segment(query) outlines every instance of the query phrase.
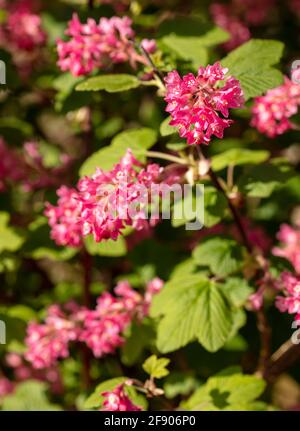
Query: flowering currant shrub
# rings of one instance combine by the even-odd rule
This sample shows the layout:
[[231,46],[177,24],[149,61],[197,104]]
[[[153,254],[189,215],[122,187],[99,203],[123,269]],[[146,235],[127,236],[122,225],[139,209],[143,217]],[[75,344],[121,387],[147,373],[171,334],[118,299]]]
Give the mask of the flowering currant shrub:
[[179,0],[93,0],[48,2],[44,0],[0,0],[0,410],[196,411],[201,410],[300,410],[300,332],[300,122],[299,117],[300,93],[297,36],[300,29],[300,1],[268,0],[185,1]]

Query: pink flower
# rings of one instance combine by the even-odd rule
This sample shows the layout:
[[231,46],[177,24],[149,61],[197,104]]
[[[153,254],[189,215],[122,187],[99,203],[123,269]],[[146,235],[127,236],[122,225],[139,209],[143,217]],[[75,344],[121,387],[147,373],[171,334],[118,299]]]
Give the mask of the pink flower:
[[210,8],[210,11],[215,24],[222,28],[229,33],[231,37],[229,41],[224,44],[225,49],[230,50],[244,43],[252,37],[248,26],[258,26],[264,23],[270,14],[271,9],[274,7],[275,0],[266,0],[262,2],[259,0],[232,0],[229,4],[213,3]]
[[26,360],[32,363],[33,367],[38,369],[47,368],[53,365],[60,358],[65,358],[69,356],[68,345],[70,341],[75,340],[78,336],[78,331],[74,322],[68,318],[58,305],[53,305],[48,310],[47,316],[44,324],[38,324],[34,322],[30,323],[27,329],[27,336],[25,340],[28,349],[25,355]]
[[125,340],[122,334],[135,317],[141,320],[148,315],[149,308],[153,297],[163,286],[163,281],[157,278],[147,284],[146,292],[144,297],[138,292],[133,289],[127,281],[120,281],[114,289],[115,297],[109,293],[104,293],[98,298],[96,310],[82,310],[78,316],[83,323],[83,327],[78,340],[86,343],[88,347],[92,350],[95,357],[101,357],[108,354],[114,353],[117,348],[124,344]]
[[119,14],[124,13],[125,10],[128,9],[129,3],[130,5],[130,0],[97,0],[96,2],[101,5],[104,4],[108,4],[116,10]]
[[44,46],[47,38],[45,32],[42,27],[41,17],[33,12],[31,2],[26,0],[19,0],[6,5],[7,13],[7,19],[5,23],[0,26],[0,46],[11,53],[14,64],[18,67],[20,74],[27,78],[34,65],[40,61],[41,55],[41,50]]
[[[199,68],[196,78],[191,72],[181,78],[177,71],[170,72],[165,79],[167,90],[167,94],[165,99],[168,103],[166,111],[170,113],[172,118],[170,125],[178,127],[180,136],[186,138],[188,144],[209,144],[212,136],[223,137],[224,129],[228,127],[232,124],[232,120],[227,119],[229,115],[229,109],[241,107],[244,103],[243,94],[239,81],[232,76],[224,77],[229,69],[223,68],[218,63]],[[224,81],[224,85],[220,86],[220,81]]]
[[141,41],[141,45],[143,48],[148,54],[152,54],[156,51],[157,47],[156,41],[153,39],[144,39]]
[[294,276],[288,272],[283,272],[277,285],[278,288],[282,290],[284,296],[277,296],[275,304],[278,309],[282,312],[287,312],[290,314],[296,314],[295,320],[300,320],[300,278]]
[[251,123],[252,126],[258,129],[258,131],[266,135],[271,138],[273,138],[293,128],[293,126],[289,119],[291,117],[297,113],[300,102],[300,85],[292,82],[287,78],[285,78],[284,84],[274,89],[268,91],[265,96],[255,98],[255,102],[252,108],[253,117]]
[[19,354],[11,352],[6,355],[6,361],[7,365],[13,368],[16,368],[22,365],[22,358]]
[[[270,252],[272,245],[272,241],[267,235],[264,229],[260,225],[256,225],[251,222],[248,218],[243,217],[242,223],[247,234],[248,239],[252,246],[260,250],[262,253],[267,254]],[[236,226],[237,225],[232,225],[230,232],[239,242],[243,242],[239,231]]]
[[42,29],[41,20],[40,16],[37,15],[17,8],[17,9],[11,11],[8,17],[7,23],[7,27],[9,42],[17,48],[17,49],[27,51],[32,51],[39,47],[43,46],[46,41],[46,37],[45,33]]
[[249,301],[253,310],[257,311],[258,310],[262,307],[264,299],[264,294],[265,290],[264,286],[261,286],[256,292],[249,296]]
[[231,50],[237,47],[250,39],[251,35],[250,31],[246,24],[238,17],[233,14],[232,7],[228,5],[217,3],[213,3],[210,8],[211,14],[215,24],[222,28],[230,34],[230,40],[223,45],[227,50]]
[[92,350],[95,357],[101,357],[108,354],[114,353],[116,349],[122,345],[125,341],[122,335],[123,332],[131,322],[133,315],[132,311],[125,308],[123,298],[117,298],[108,293],[104,293],[98,298],[96,310],[84,310],[80,313],[80,317],[83,323],[83,328],[80,334],[79,340],[86,343],[88,347]]
[[289,8],[292,13],[297,15],[299,18],[300,14],[300,0],[289,0],[288,3]]
[[300,230],[294,228],[286,224],[282,224],[277,235],[278,240],[282,243],[280,247],[273,247],[272,253],[276,256],[282,257],[288,260],[294,267],[296,273],[300,274]]
[[[92,351],[95,357],[99,358],[109,354],[115,353],[116,349],[124,344],[125,340],[122,334],[135,318],[139,323],[148,313],[153,296],[161,290],[163,283],[158,277],[149,282],[144,295],[133,289],[127,281],[120,281],[114,289],[115,296],[105,291],[98,299],[96,308],[91,310],[73,303],[66,306],[64,311],[57,305],[51,306],[48,310],[45,323],[39,324],[32,322],[28,325],[26,341],[27,351],[24,358],[29,361],[35,369],[49,368],[56,364],[57,359],[69,357],[69,342],[84,342]],[[29,372],[22,364],[16,364],[18,358],[10,357],[9,359],[11,366],[22,368],[22,372]]]
[[66,33],[71,39],[67,41],[57,40],[57,49],[59,58],[58,65],[63,71],[69,71],[75,76],[85,75],[99,68],[104,68],[108,66],[112,63],[120,63],[129,62],[133,67],[139,61],[144,61],[137,53],[132,42],[135,34],[131,26],[132,22],[127,16],[123,17],[101,18],[98,24],[94,19],[89,18],[86,24],[82,24],[76,14],[74,14],[70,22]]
[[268,18],[273,7],[275,7],[276,0],[265,0],[263,3],[259,0],[233,0],[233,4],[232,9],[238,11],[243,18],[247,24],[254,26],[258,26],[263,24]]
[[0,399],[5,396],[8,395],[14,391],[14,385],[10,380],[5,377],[1,377],[0,375]]
[[148,316],[153,297],[158,293],[160,292],[164,285],[164,281],[157,277],[147,283],[146,290],[144,297],[144,301],[142,313],[142,317],[144,317]]
[[40,148],[40,145],[34,141],[29,141],[24,143],[23,148],[22,157],[27,167],[28,173],[22,184],[25,191],[28,192],[43,188],[56,186],[62,182],[62,178],[68,172],[73,160],[70,156],[64,153],[60,155],[60,159],[61,163],[59,165],[52,167],[47,166]]
[[25,179],[27,175],[27,170],[25,164],[20,155],[14,149],[10,149],[3,139],[0,136],[0,191],[4,190],[7,184],[11,182],[19,182]]
[[57,191],[59,198],[56,207],[48,203],[46,204],[45,215],[48,217],[51,228],[51,237],[56,243],[58,245],[76,247],[80,247],[82,242],[81,229],[82,229],[80,219],[80,208],[78,194],[75,189],[71,189],[65,186],[61,186]]
[[126,385],[131,385],[131,380],[126,382],[118,385],[114,390],[101,393],[101,394],[105,399],[103,403],[103,408],[100,410],[107,411],[141,411],[142,408],[132,403],[132,402],[128,396],[125,391]]
[[[142,165],[135,159],[130,149],[128,149],[126,154],[121,160],[111,171],[105,172],[98,168],[92,177],[85,177],[79,181],[78,186],[79,192],[79,200],[81,204],[82,234],[87,235],[92,234],[96,242],[103,240],[110,239],[116,240],[125,226],[132,226],[138,230],[144,229],[149,226],[145,212],[148,202],[148,192],[152,184],[157,182],[161,171],[159,166],[155,164],[148,165],[146,168],[141,168]],[[150,225],[156,224],[157,220],[152,218]]]

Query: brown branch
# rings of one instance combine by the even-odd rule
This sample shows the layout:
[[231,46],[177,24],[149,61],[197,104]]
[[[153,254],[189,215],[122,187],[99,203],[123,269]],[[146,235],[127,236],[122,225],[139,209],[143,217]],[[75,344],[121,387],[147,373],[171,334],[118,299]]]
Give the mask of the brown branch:
[[237,209],[236,209],[231,200],[228,196],[214,171],[210,168],[209,172],[208,173],[212,182],[217,189],[218,190],[224,195],[227,201],[230,210],[238,229],[243,240],[244,244],[250,254],[251,253],[253,252],[252,244],[249,241],[246,231],[244,227]]
[[[247,233],[238,210],[233,204],[230,198],[227,194],[215,172],[210,167],[208,174],[216,189],[220,191],[226,199],[233,218],[242,238],[244,244],[248,252],[255,257],[260,266],[259,270],[257,271],[257,275],[264,274],[265,276],[268,266],[263,256],[258,255],[258,256],[248,238]],[[257,326],[260,336],[260,345],[261,343],[257,372],[263,375],[267,372],[267,370],[271,353],[271,329],[266,318],[265,310],[262,308],[256,312],[257,320]],[[206,159],[201,149],[197,147],[200,159],[205,160]]]
[[92,256],[88,253],[86,249],[82,249],[82,258],[83,280],[83,285],[82,283],[83,291],[83,302],[86,307],[90,307],[91,303],[90,285],[92,280]]
[[152,67],[153,71],[160,81],[165,88],[164,74],[163,76],[163,74],[156,66],[152,60],[151,57],[141,44],[138,46],[149,65],[150,66]]
[[[91,298],[90,287],[92,280],[92,268],[93,264],[92,257],[84,247],[82,253],[82,259],[83,279],[82,283],[83,297],[83,302],[86,307],[90,307],[91,303]],[[81,346],[82,360],[82,381],[84,389],[88,390],[91,385],[90,366],[90,361],[91,357],[90,352],[87,347],[83,342]]]
[[261,346],[260,351],[260,355],[257,370],[258,373],[264,376],[267,372],[270,361],[271,351],[271,329],[268,323],[265,312],[263,308],[262,308],[256,312],[257,317],[257,326],[260,336]]
[[91,10],[95,9],[94,8],[94,0],[88,0],[88,8]]
[[271,357],[269,366],[267,372],[265,376],[269,381],[273,381],[277,377],[299,360],[300,360],[300,344],[295,344],[289,339],[279,347],[279,348]]

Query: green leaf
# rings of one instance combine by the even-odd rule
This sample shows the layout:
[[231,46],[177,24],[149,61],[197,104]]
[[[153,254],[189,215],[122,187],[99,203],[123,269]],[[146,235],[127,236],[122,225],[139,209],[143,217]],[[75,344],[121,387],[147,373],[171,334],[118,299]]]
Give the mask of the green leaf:
[[259,377],[250,375],[243,375],[237,372],[237,374],[212,377],[203,385],[186,401],[181,404],[181,408],[193,411],[202,410],[200,411],[213,410],[217,411],[220,410],[265,410],[266,407],[264,403],[258,403],[254,401],[263,393],[266,386],[264,380]]
[[273,88],[279,85],[283,82],[283,75],[272,66],[278,63],[282,57],[284,46],[281,42],[273,40],[268,40],[252,39],[229,53],[221,62],[223,66],[228,68],[230,74],[237,78],[241,82],[246,101],[251,97],[259,96],[269,89]]
[[194,211],[187,211],[187,215],[185,210],[186,208],[193,209],[196,207],[196,199],[194,195],[192,190],[189,191],[185,196],[178,199],[174,202],[172,212],[172,217],[171,221],[172,227],[176,228],[182,226],[190,221],[195,220],[195,215]]
[[18,384],[13,394],[4,397],[2,403],[2,410],[7,411],[58,411],[62,410],[60,406],[50,403],[46,395],[46,391],[47,387],[45,383],[40,382],[32,380],[28,380],[28,381]]
[[195,69],[201,65],[206,65],[208,61],[208,52],[205,46],[202,42],[201,38],[193,37],[187,37],[177,36],[173,34],[166,36],[162,39],[163,43],[181,59],[192,62]]
[[247,170],[244,174],[240,179],[238,184],[242,191],[243,192],[252,197],[257,197],[264,198],[268,197],[277,189],[281,187],[291,178],[296,174],[293,171],[289,166],[281,165],[283,166],[272,164],[264,164],[259,166],[255,166]]
[[[247,315],[243,308],[234,308],[232,311],[232,325],[230,333],[227,340],[223,347],[225,349],[227,349],[228,345],[233,338],[237,336],[240,329],[246,324],[247,320]],[[222,288],[224,286],[220,286],[222,290]],[[227,297],[226,293],[225,294]]]
[[8,316],[12,317],[13,318],[20,319],[26,322],[36,319],[37,316],[35,311],[29,307],[24,305],[18,304],[20,305],[15,305],[10,307],[7,311]]
[[141,323],[137,323],[133,322],[130,327],[129,334],[125,333],[126,338],[126,342],[122,349],[122,361],[126,366],[131,366],[137,362],[145,348],[151,346],[153,343],[155,334],[151,324],[145,320]]
[[182,150],[186,149],[186,142],[180,142],[178,138],[177,142],[174,142],[170,141],[170,142],[166,144],[166,148],[170,149],[169,150],[177,152]]
[[218,44],[224,42],[229,39],[229,35],[224,30],[211,24],[205,17],[195,16],[191,17],[185,16],[178,16],[178,14],[175,18],[167,19],[162,22],[159,27],[158,37],[163,37],[169,35],[174,35],[186,37],[191,37],[198,38],[202,40],[204,46],[210,46]]
[[208,58],[208,53],[207,48],[227,41],[229,37],[228,33],[222,29],[217,27],[213,27],[201,36],[180,36],[174,33],[172,33],[162,38],[162,42],[172,51],[175,52],[178,57],[184,60],[191,61],[196,69],[197,68],[202,65],[203,66],[207,64]]
[[213,46],[218,45],[227,41],[231,38],[228,32],[219,27],[211,27],[207,32],[200,36],[196,38],[198,43],[205,47],[209,47],[208,48]]
[[8,311],[4,309],[4,311],[0,310],[0,320],[4,322],[6,326],[6,343],[10,343],[15,340],[22,342],[23,342],[26,335],[26,330],[27,324],[24,320],[19,318],[20,317],[15,317],[9,316]]
[[130,148],[133,152],[136,158],[142,162],[146,161],[145,154],[146,150],[155,144],[157,138],[157,134],[153,129],[147,128],[141,128],[139,129],[129,129],[115,136],[110,145],[101,149],[90,156],[83,164],[80,169],[80,176],[90,175],[94,173],[97,167],[99,167],[104,170],[110,170],[124,156],[127,149]]
[[211,161],[213,170],[215,171],[219,171],[231,165],[235,166],[239,165],[248,164],[257,164],[261,163],[265,161],[269,158],[270,154],[268,151],[262,150],[251,150],[243,148],[232,148],[217,155],[212,157]]
[[231,352],[246,352],[249,348],[249,346],[247,342],[244,337],[239,334],[237,334],[234,336],[226,342],[223,348],[223,350],[225,350]]
[[240,307],[244,305],[249,297],[255,290],[248,284],[247,280],[235,277],[232,277],[227,279],[223,284],[222,282],[222,288],[224,292],[227,296],[232,305],[236,307]]
[[141,84],[139,80],[133,75],[125,74],[110,74],[106,75],[102,75],[94,77],[89,78],[85,80],[81,83],[76,86],[76,91],[97,91],[104,90],[110,93],[125,91],[130,89],[137,88]]
[[151,378],[155,378],[159,379],[164,377],[168,375],[169,373],[167,367],[170,362],[170,360],[166,358],[157,358],[157,356],[155,355],[151,355],[143,364],[143,368],[146,373],[148,373]]
[[20,119],[15,117],[2,117],[0,120],[0,127],[1,133],[5,134],[5,129],[9,129],[16,130],[21,136],[26,137],[31,137],[34,133],[33,128],[31,124]]
[[64,73],[59,76],[54,80],[52,85],[55,90],[57,90],[57,92],[55,96],[55,106],[56,110],[61,111],[64,105],[64,104],[75,88],[81,81],[82,83],[82,78],[78,77],[74,77],[71,73]]
[[198,301],[198,309],[201,314],[199,327],[197,333],[197,338],[204,348],[211,352],[215,352],[223,346],[227,339],[231,329],[232,323],[232,319],[230,310],[223,294],[218,285],[211,283],[211,285],[204,289]]
[[241,269],[243,263],[242,248],[233,240],[219,237],[209,239],[202,243],[193,250],[193,257],[197,264],[203,266],[208,266],[213,274],[223,277],[229,274],[234,273]]
[[120,133],[114,137],[112,141],[112,145],[116,147],[131,148],[138,156],[140,151],[141,154],[145,153],[143,152],[155,144],[157,137],[156,131],[150,128],[142,128],[138,129],[129,129]]
[[[104,396],[100,395],[104,392],[111,391],[116,388],[116,386],[125,382],[130,379],[127,377],[117,377],[103,382],[98,385],[95,390],[86,400],[84,404],[84,409],[98,409],[103,407]],[[145,410],[147,409],[147,402],[144,396],[138,393],[133,386],[129,386],[125,385],[125,390],[127,394],[133,403],[141,407]]]
[[171,118],[169,115],[168,117],[164,119],[160,126],[160,134],[163,136],[167,136],[171,135],[175,133],[177,133],[177,129],[174,127],[169,125],[170,120],[171,122]]
[[204,217],[203,224],[207,227],[211,227],[218,223],[222,219],[227,208],[227,202],[225,196],[220,192],[214,188],[207,185],[204,190]]
[[184,373],[178,372],[172,372],[166,379],[164,384],[164,388],[165,396],[169,399],[174,398],[179,395],[183,395],[185,396],[189,394],[196,389],[199,383],[196,378],[192,375],[185,372]]
[[58,261],[63,261],[71,259],[79,251],[75,248],[67,247],[60,247],[56,245],[54,241],[50,237],[50,229],[48,225],[47,219],[44,217],[40,217],[33,222],[29,226],[27,239],[23,246],[22,250],[25,255],[37,260],[46,258],[51,260]]
[[64,38],[65,24],[66,23],[62,22],[56,21],[54,17],[48,13],[44,12],[41,14],[42,22],[42,28],[46,31],[48,44],[51,44],[55,45],[58,38]]
[[184,275],[189,275],[195,272],[197,267],[196,262],[191,258],[189,258],[181,262],[174,267],[173,268],[170,279],[180,278]]
[[220,287],[215,283],[198,274],[194,274],[176,278],[168,282],[163,289],[153,300],[151,311],[151,315],[154,316],[164,315],[158,326],[158,333],[157,346],[160,352],[165,353],[176,350],[197,339],[207,350],[212,352],[217,350],[223,346],[227,339],[230,333],[232,325],[231,311],[228,303]]
[[17,231],[8,225],[9,221],[9,214],[4,212],[0,212],[0,253],[4,251],[8,251],[13,252],[17,251],[22,245],[24,241],[24,239],[21,235],[17,233]]
[[116,241],[110,240],[103,241],[99,243],[95,242],[94,238],[91,235],[85,238],[85,243],[87,250],[91,255],[95,255],[111,257],[118,257],[126,255],[127,251],[126,241],[123,236],[119,237]]

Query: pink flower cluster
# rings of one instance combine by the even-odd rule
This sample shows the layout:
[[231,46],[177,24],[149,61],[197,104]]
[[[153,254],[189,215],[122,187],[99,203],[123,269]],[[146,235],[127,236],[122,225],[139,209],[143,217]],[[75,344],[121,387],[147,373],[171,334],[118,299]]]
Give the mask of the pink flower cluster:
[[40,151],[39,144],[36,142],[25,142],[22,148],[17,150],[9,147],[7,143],[0,136],[0,192],[6,189],[7,186],[11,183],[20,184],[26,192],[27,192],[56,185],[61,182],[61,177],[68,169],[72,161],[68,155],[64,154],[61,155],[61,165],[51,168],[45,167],[44,159]]
[[75,341],[78,337],[78,328],[76,327],[76,323],[65,314],[58,305],[52,305],[48,310],[47,316],[44,324],[39,324],[35,322],[30,323],[27,329],[27,335],[25,342],[28,347],[27,351],[25,354],[25,359],[32,363],[33,367],[38,369],[47,368],[56,363],[57,359],[61,358],[65,358],[69,356],[68,346],[70,341]]
[[300,320],[300,278],[295,276],[288,272],[283,272],[278,283],[277,284],[277,288],[282,290],[284,296],[277,296],[275,304],[278,309],[282,312],[287,312],[290,314],[295,314],[295,320]]
[[263,2],[259,0],[232,0],[229,4],[215,3],[211,5],[210,11],[215,24],[227,31],[231,36],[229,41],[224,44],[224,47],[228,50],[233,49],[250,39],[251,35],[249,28],[249,26],[258,26],[264,23],[268,16],[272,7],[274,7],[275,0],[267,0]]
[[141,320],[147,315],[153,296],[160,291],[163,286],[162,280],[156,278],[148,283],[144,296],[136,291],[125,281],[120,282],[114,290],[115,296],[107,292],[103,293],[98,299],[96,308],[92,310],[72,304],[69,308],[69,314],[57,305],[51,306],[48,310],[47,316],[43,324],[32,322],[28,325],[27,336],[25,342],[28,349],[24,357],[37,369],[48,368],[56,364],[57,360],[69,356],[69,343],[73,341],[84,342],[92,351],[95,357],[101,357],[108,354],[114,353],[116,349],[125,342],[122,334],[134,318]]
[[[257,310],[261,308],[263,304],[264,295],[267,287],[283,290],[285,296],[278,296],[276,299],[276,306],[283,312],[288,311],[291,315],[299,311],[290,311],[292,310],[297,310],[298,305],[297,301],[299,301],[299,307],[300,305],[300,293],[297,292],[297,288],[293,288],[300,282],[298,278],[287,272],[282,273],[279,282],[276,282],[272,276],[267,272],[265,276],[257,283],[259,287],[257,291],[249,297],[249,300],[253,309]],[[299,276],[300,272],[300,231],[286,224],[282,224],[277,235],[278,240],[281,242],[281,246],[272,247],[272,254],[286,259],[293,265],[295,271]],[[266,251],[270,250],[270,243],[268,248]]]
[[14,388],[14,386],[13,384],[10,380],[3,376],[0,376],[0,399],[13,392]]
[[40,49],[46,44],[46,34],[42,28],[41,17],[32,11],[32,2],[27,0],[18,0],[7,6],[8,17],[6,21],[0,28],[0,46],[8,51],[12,54],[14,63],[19,67],[21,73],[26,74],[30,69],[40,54]]
[[210,11],[215,24],[227,31],[231,35],[230,40],[223,44],[227,50],[231,50],[242,44],[250,39],[251,35],[250,31],[247,25],[237,16],[232,13],[232,6],[218,3],[213,3],[211,6]]
[[98,168],[92,177],[85,177],[80,180],[77,187],[79,191],[62,186],[57,192],[59,199],[56,206],[46,203],[45,215],[48,217],[51,228],[51,237],[59,245],[66,245],[74,247],[80,247],[82,236],[92,234],[96,242],[108,239],[116,240],[125,226],[132,226],[137,230],[148,229],[156,224],[158,220],[154,215],[148,222],[146,213],[149,197],[149,191],[152,185],[158,183],[161,172],[161,168],[156,164],[150,164],[143,168],[141,163],[135,159],[129,148],[125,155],[111,171],[105,172]]
[[59,161],[61,162],[56,166],[52,167],[48,167],[45,162],[44,156],[41,152],[40,145],[36,142],[30,141],[24,143],[23,147],[22,156],[27,167],[27,176],[25,180],[22,184],[26,192],[27,191],[31,191],[49,187],[57,186],[57,184],[61,184],[62,179],[67,175],[74,160],[69,155],[65,153],[60,154]]
[[[126,154],[114,168],[109,172],[105,172],[98,168],[92,177],[85,177],[80,180],[78,184],[82,223],[83,235],[87,235],[92,234],[96,242],[106,239],[116,239],[120,234],[122,229],[126,226],[132,226],[138,230],[144,229],[149,226],[145,212],[149,198],[148,193],[151,186],[159,181],[161,170],[158,164],[150,164],[143,168],[140,162],[135,159],[130,149],[128,149]],[[150,225],[156,224],[157,219],[151,219]]]
[[[120,63],[129,62],[134,68],[137,62],[146,63],[142,56],[138,54],[134,46],[133,41],[135,34],[131,26],[132,22],[130,18],[124,17],[101,18],[98,24],[94,19],[90,18],[83,25],[75,13],[70,22],[66,31],[66,35],[70,36],[70,40],[66,41],[60,40],[57,41],[57,49],[59,58],[58,65],[63,71],[69,71],[75,76],[86,75],[98,68],[104,68],[113,63]],[[152,52],[156,47],[154,41],[145,40],[144,43]]]
[[296,14],[299,18],[300,14],[300,0],[289,0],[288,3],[289,8],[292,13],[292,14]]
[[7,184],[11,182],[17,182],[25,180],[27,172],[25,164],[20,155],[14,149],[10,149],[2,138],[0,136],[0,191],[5,190]]
[[258,131],[266,135],[271,138],[273,138],[293,128],[293,126],[289,119],[297,113],[300,102],[300,85],[292,82],[287,78],[285,78],[284,84],[276,88],[270,90],[263,96],[255,98],[255,101],[252,110],[253,117],[251,123],[252,126],[258,129]]
[[[63,394],[63,384],[62,377],[59,371],[58,367],[53,367],[45,369],[35,369],[30,366],[25,360],[22,355],[14,352],[9,352],[11,353],[6,354],[5,359],[6,365],[11,368],[10,374],[12,374],[12,380],[2,379],[10,384],[6,386],[9,390],[9,393],[13,392],[20,382],[26,381],[32,379],[40,381],[47,382],[50,386],[51,391],[55,394]],[[1,396],[1,377],[0,379],[0,398]]]
[[296,273],[300,275],[300,230],[292,227],[286,224],[282,224],[277,235],[278,240],[281,242],[281,246],[274,247],[271,252],[276,256],[282,257],[288,260],[293,266]]
[[32,13],[26,8],[22,7],[22,4],[18,4],[16,8],[12,9],[8,17],[7,24],[7,30],[9,35],[9,39],[10,43],[20,50],[29,51],[33,51],[36,47],[43,46],[46,40],[46,35],[42,29],[40,16]]
[[[218,62],[213,65],[209,65],[206,67],[200,67],[196,78],[191,72],[181,78],[177,71],[170,72],[165,79],[167,91],[165,99],[168,103],[166,111],[170,113],[172,118],[170,125],[178,127],[180,136],[187,139],[188,144],[209,144],[212,136],[223,137],[224,129],[230,126],[233,121],[228,118],[230,108],[238,108],[242,106],[244,102],[243,93],[239,81],[231,76],[225,76],[229,69],[223,68]],[[222,87],[219,81],[224,81]]]
[[46,204],[45,215],[48,217],[51,228],[51,238],[55,241],[57,245],[65,246],[78,247],[82,245],[81,225],[79,220],[80,216],[80,209],[78,203],[78,193],[75,189],[71,189],[65,186],[61,186],[57,191],[59,198],[56,207],[48,203]]
[[132,402],[126,393],[126,385],[129,386],[133,383],[129,380],[124,383],[117,385],[116,388],[111,391],[104,392],[100,394],[106,399],[103,402],[103,406],[102,411],[141,411],[142,408],[132,403]]
[[125,10],[128,9],[129,3],[130,5],[130,0],[96,0],[96,4],[100,4],[100,5],[104,4],[108,4],[113,8],[114,8],[116,12],[117,12],[120,14],[124,13]]

